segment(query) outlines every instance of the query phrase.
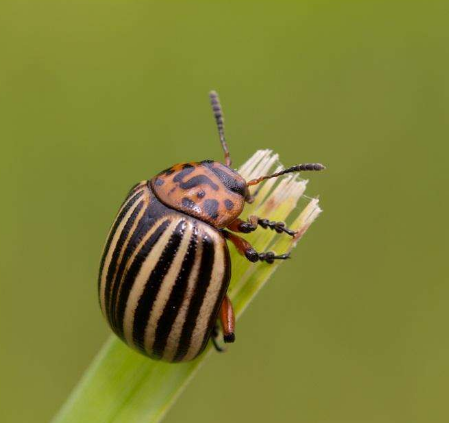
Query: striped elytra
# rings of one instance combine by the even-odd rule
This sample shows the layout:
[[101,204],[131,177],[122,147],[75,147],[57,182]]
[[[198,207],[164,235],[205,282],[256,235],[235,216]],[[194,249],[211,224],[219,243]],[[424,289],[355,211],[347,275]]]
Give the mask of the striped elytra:
[[224,121],[218,94],[210,92],[211,103],[225,157],[225,164],[210,160],[177,164],[161,172],[150,180],[142,182],[133,187],[121,207],[109,233],[101,261],[99,279],[99,298],[102,311],[113,331],[128,345],[151,358],[172,362],[191,361],[204,350],[210,338],[218,351],[223,351],[217,342],[217,319],[221,322],[224,343],[234,342],[235,319],[231,301],[226,294],[231,276],[231,264],[226,240],[233,243],[239,253],[252,262],[263,261],[269,264],[289,258],[289,253],[278,255],[272,251],[258,253],[245,239],[232,232],[249,233],[260,227],[293,236],[297,233],[286,227],[284,222],[276,222],[251,215],[246,222],[240,219],[245,203],[253,200],[248,188],[265,180],[294,172],[325,169],[321,164],[302,164],[248,181],[231,168],[231,160],[224,134]]
[[148,180],[133,188],[120,209],[107,240],[101,263],[99,282],[99,295],[102,311],[114,332],[130,346],[152,358],[172,362],[192,360],[202,352],[207,344],[230,280],[230,264],[228,248],[222,233],[205,222],[165,206],[155,195]]

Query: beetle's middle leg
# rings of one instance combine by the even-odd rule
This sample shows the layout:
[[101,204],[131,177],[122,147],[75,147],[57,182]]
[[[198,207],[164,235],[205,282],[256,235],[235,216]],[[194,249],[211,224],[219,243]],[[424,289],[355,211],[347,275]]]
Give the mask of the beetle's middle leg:
[[275,231],[278,233],[285,233],[293,237],[296,235],[296,232],[286,227],[285,223],[280,221],[271,221],[254,215],[250,215],[247,221],[245,221],[239,218],[235,219],[227,228],[234,232],[249,233],[255,231],[259,226],[265,229],[270,229]]
[[290,257],[289,253],[278,255],[271,251],[259,253],[252,247],[250,243],[241,237],[225,230],[222,230],[222,232],[226,238],[233,243],[237,250],[240,254],[245,256],[250,262],[264,261],[267,263],[272,264],[276,260],[284,260]]

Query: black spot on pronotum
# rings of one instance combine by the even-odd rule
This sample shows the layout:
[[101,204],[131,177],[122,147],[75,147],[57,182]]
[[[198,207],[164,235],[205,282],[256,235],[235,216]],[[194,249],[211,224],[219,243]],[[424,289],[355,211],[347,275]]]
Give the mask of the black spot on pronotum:
[[196,204],[195,203],[195,202],[188,198],[184,197],[182,200],[182,205],[190,209],[194,208]]
[[158,177],[155,181],[155,185],[158,186],[160,186],[164,184],[164,180],[163,180],[159,178]]
[[174,182],[179,183],[177,182],[182,182],[185,177],[195,170],[195,168],[191,165],[186,166],[188,167],[183,167],[183,171],[182,169],[179,173],[177,173],[173,179]]
[[216,191],[220,188],[215,184],[211,179],[204,175],[199,175],[193,177],[187,181],[180,184],[181,189],[190,189],[200,185],[209,185],[213,189]]
[[219,204],[217,200],[213,199],[208,199],[204,201],[203,209],[205,213],[213,219],[216,219],[218,216],[218,210]]
[[169,168],[160,173],[162,174],[162,173],[166,175],[164,176],[168,176],[174,173],[175,172],[173,168]]
[[231,200],[227,199],[224,202],[226,209],[229,210],[229,211],[233,209],[234,205],[234,204]]
[[205,192],[201,190],[201,192],[200,190],[197,194],[197,197],[201,199],[202,198],[204,198],[206,194]]
[[[240,180],[242,178],[238,178],[238,174],[234,172],[236,174],[235,178],[232,174],[226,172],[220,168],[206,163],[205,164],[221,181],[227,189],[233,192],[243,196],[245,194],[245,190],[246,186],[244,182]],[[232,172],[231,168],[228,172]]]

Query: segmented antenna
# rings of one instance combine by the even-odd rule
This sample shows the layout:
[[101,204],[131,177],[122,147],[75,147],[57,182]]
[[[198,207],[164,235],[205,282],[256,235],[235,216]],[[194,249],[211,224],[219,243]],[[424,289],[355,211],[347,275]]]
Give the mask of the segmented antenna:
[[231,166],[232,162],[227,144],[225,139],[224,132],[224,120],[223,113],[217,91],[212,91],[209,93],[210,101],[217,126],[220,140],[224,152],[225,158],[225,163],[227,166]]
[[293,166],[289,168],[273,174],[264,176],[251,180],[247,182],[247,186],[256,185],[264,180],[272,178],[281,176],[285,174],[296,172],[305,171],[320,171],[326,169],[325,166],[319,163],[304,163],[306,164],[301,164]]

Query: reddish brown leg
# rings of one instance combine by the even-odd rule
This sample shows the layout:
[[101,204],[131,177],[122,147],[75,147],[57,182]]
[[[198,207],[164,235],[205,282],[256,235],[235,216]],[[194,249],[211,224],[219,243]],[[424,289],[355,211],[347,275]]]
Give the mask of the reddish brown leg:
[[224,343],[233,343],[235,340],[235,333],[234,335],[235,327],[235,318],[233,308],[231,301],[227,295],[226,295],[223,301],[220,312],[220,319],[222,327],[224,339]]
[[283,232],[291,236],[295,236],[296,232],[286,227],[284,222],[269,221],[268,219],[264,219],[253,215],[248,218],[247,222],[242,220],[238,218],[233,221],[228,227],[231,231],[245,233],[249,233],[255,231],[257,228],[259,226],[265,229],[275,230],[278,234]]
[[249,242],[237,235],[227,231],[223,230],[222,232],[227,239],[233,243],[237,250],[240,254],[245,256],[250,262],[264,261],[271,264],[276,260],[284,260],[289,258],[289,253],[280,255],[276,255],[275,253],[270,251],[262,253],[258,253],[251,245]]
[[[223,332],[223,339],[225,343],[233,343],[235,340],[235,336],[234,332],[235,328],[235,318],[233,309],[231,301],[227,295],[226,295],[222,303],[220,311],[219,319],[220,319]],[[215,348],[219,352],[223,352],[226,350],[220,346],[217,340],[219,333],[218,325],[215,325],[211,336],[212,342]]]

